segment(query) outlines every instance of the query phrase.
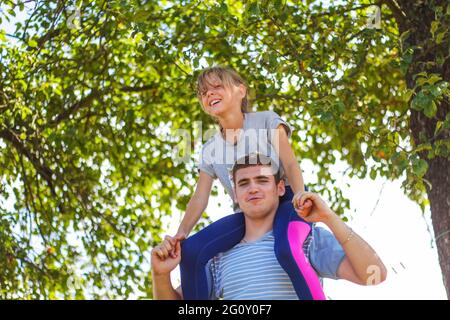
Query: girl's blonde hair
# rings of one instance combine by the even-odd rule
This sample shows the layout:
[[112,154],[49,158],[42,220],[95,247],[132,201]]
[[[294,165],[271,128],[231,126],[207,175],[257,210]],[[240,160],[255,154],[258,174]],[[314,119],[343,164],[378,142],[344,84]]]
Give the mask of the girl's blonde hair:
[[244,79],[233,69],[229,67],[219,66],[215,66],[203,70],[200,74],[197,79],[197,96],[201,102],[201,93],[207,90],[207,88],[212,84],[209,80],[211,76],[216,77],[222,81],[226,85],[230,87],[232,85],[239,86],[237,85],[243,84],[246,88],[246,96],[242,99],[241,108],[242,113],[248,113],[248,87]]

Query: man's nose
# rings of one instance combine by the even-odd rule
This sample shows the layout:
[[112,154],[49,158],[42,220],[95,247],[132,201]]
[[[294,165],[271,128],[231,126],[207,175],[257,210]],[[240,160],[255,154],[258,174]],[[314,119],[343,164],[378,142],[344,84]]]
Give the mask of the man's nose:
[[258,187],[256,183],[250,183],[249,186],[249,193],[256,193],[258,191]]

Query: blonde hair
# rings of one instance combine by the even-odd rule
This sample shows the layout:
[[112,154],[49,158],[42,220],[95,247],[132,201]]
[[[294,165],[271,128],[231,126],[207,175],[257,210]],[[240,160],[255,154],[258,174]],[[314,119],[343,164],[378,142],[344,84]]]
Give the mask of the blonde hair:
[[244,79],[233,69],[229,67],[219,66],[215,66],[203,70],[200,74],[197,79],[197,96],[201,102],[201,93],[207,90],[208,86],[212,84],[209,80],[211,76],[214,76],[221,80],[224,84],[230,87],[233,85],[237,86],[243,84],[246,88],[246,96],[242,99],[241,108],[242,113],[248,113],[248,87]]

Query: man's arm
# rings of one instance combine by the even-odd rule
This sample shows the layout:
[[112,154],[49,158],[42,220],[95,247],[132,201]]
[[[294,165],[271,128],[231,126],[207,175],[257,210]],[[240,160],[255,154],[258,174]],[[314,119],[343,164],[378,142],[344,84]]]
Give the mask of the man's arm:
[[[181,262],[181,248],[180,241],[177,241],[167,235],[165,240],[159,245],[152,250],[151,257],[153,288],[153,298],[159,300],[182,300],[181,288],[174,289],[171,282],[170,275],[171,271]],[[171,253],[174,247],[175,253]]]
[[171,282],[170,274],[156,275],[152,271],[153,285],[153,298],[156,300],[182,300],[181,287],[174,289]]
[[345,251],[346,255],[337,272],[339,277],[362,285],[375,285],[380,283],[386,279],[387,271],[383,263],[376,253],[367,242],[363,239],[350,228],[334,213],[327,220],[323,221],[331,230]]
[[337,271],[337,277],[348,280],[359,284],[366,285],[377,284],[385,280],[387,272],[383,263],[374,250],[359,236],[340,219],[327,205],[320,197],[319,195],[311,192],[307,192],[302,195],[300,199],[300,205],[303,205],[308,198],[312,201],[312,209],[308,215],[303,215],[301,211],[296,209],[299,216],[309,222],[323,222],[330,228],[338,242],[340,243],[346,255],[339,267]]

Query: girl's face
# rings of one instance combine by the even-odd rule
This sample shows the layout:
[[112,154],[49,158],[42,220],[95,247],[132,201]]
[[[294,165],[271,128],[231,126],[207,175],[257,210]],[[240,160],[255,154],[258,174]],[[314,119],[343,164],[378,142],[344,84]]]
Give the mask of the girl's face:
[[220,117],[220,116],[230,112],[241,112],[241,106],[242,100],[245,96],[246,92],[246,87],[242,84],[238,86],[231,84],[231,86],[224,83],[217,77],[210,77],[208,80],[208,84],[204,91],[200,93],[200,97],[201,103],[205,111],[210,115],[216,117]]

